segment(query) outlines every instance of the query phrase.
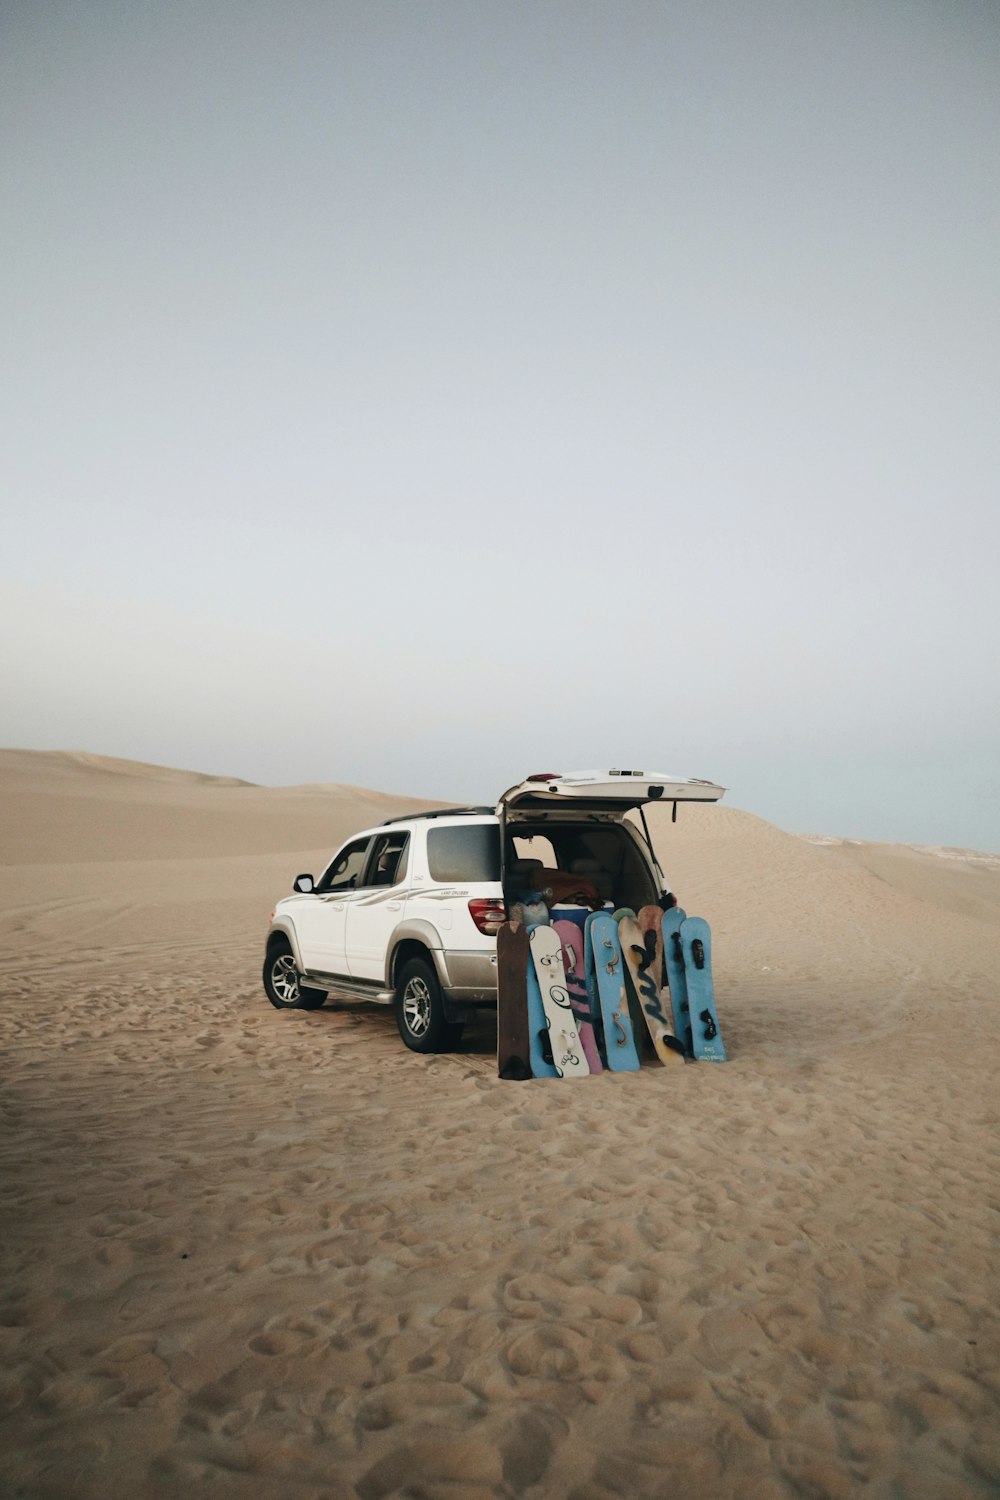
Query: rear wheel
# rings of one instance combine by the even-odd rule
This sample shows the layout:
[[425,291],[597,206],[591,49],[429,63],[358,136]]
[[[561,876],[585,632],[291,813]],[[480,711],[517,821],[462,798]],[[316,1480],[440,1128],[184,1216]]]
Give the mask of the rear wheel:
[[279,1009],[299,1009],[312,1010],[320,1008],[326,1000],[326,993],[304,985],[289,944],[286,940],[281,940],[270,947],[264,966],[263,975],[265,992],[272,1005]]
[[451,1050],[461,1038],[462,1025],[446,1020],[441,987],[431,964],[424,959],[413,958],[402,966],[396,985],[396,1019],[401,1038],[409,1049],[419,1053],[433,1053]]

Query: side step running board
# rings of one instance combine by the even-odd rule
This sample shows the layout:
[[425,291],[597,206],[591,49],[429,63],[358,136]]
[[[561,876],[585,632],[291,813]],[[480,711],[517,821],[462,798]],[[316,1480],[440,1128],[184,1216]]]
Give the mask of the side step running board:
[[374,983],[310,971],[303,973],[303,982],[325,990],[333,996],[341,995],[346,998],[364,1000],[374,1004],[389,1005],[393,1003],[395,997],[392,991],[386,990]]

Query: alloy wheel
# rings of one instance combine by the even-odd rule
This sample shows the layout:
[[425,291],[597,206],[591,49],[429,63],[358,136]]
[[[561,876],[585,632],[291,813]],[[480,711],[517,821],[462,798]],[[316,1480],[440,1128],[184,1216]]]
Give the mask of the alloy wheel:
[[279,999],[286,1004],[296,1003],[300,997],[298,972],[292,954],[284,953],[277,958],[272,966],[271,979],[274,990]]
[[422,1038],[430,1028],[432,1009],[432,1000],[430,991],[426,982],[418,976],[414,976],[408,982],[403,994],[403,1014],[407,1028],[415,1038]]

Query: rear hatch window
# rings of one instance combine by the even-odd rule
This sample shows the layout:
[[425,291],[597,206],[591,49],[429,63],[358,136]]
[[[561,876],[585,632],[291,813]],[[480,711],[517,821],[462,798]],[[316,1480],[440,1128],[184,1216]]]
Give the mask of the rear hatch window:
[[658,899],[659,891],[646,856],[628,830],[619,821],[602,825],[552,821],[536,827],[524,822],[515,825],[508,843],[508,857],[506,867],[506,893],[509,899],[519,900],[535,889],[545,889],[549,872],[564,872],[580,877],[581,887],[592,886],[600,900],[638,908]]
[[427,853],[429,873],[433,881],[451,884],[500,882],[500,843],[499,828],[496,823],[485,823],[437,827],[427,830]]

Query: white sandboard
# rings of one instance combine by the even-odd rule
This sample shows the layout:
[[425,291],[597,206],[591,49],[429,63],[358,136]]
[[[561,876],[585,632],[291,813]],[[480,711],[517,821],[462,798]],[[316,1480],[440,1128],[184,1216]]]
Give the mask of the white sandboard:
[[544,1011],[548,1024],[553,1063],[561,1077],[590,1076],[590,1071],[578,1032],[570,1000],[559,937],[550,925],[538,925],[529,932],[530,952],[541,992]]

